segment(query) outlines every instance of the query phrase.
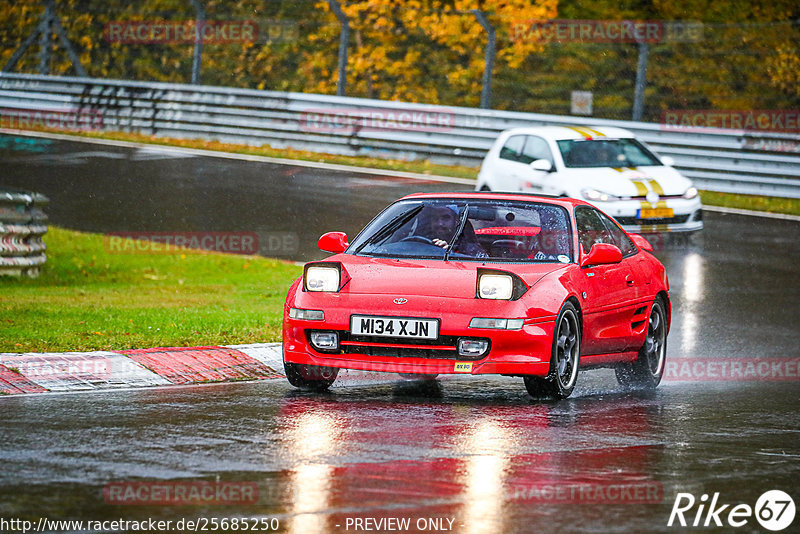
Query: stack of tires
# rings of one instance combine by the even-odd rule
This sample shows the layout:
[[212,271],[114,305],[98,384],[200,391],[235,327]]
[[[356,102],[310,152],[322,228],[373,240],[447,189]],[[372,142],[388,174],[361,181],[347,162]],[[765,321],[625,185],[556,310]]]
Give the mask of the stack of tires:
[[43,195],[14,189],[0,188],[0,275],[28,276],[33,277],[38,276],[41,266],[46,262],[45,247],[41,237],[47,232],[47,217],[41,208],[50,201]]

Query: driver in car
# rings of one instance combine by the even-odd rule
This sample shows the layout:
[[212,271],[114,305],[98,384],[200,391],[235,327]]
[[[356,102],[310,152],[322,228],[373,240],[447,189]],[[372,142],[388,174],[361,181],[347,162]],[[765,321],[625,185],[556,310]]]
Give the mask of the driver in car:
[[[446,249],[449,242],[458,228],[459,220],[458,208],[454,205],[431,207],[427,214],[429,218],[430,237],[433,244]],[[453,248],[454,252],[480,258],[489,256],[479,243],[472,224],[467,220],[460,237]]]

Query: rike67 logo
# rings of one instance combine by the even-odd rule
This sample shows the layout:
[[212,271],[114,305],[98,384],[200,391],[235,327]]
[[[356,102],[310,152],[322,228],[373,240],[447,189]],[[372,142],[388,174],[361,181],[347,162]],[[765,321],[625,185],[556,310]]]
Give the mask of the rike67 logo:
[[754,516],[758,523],[764,528],[771,531],[782,531],[791,525],[794,521],[796,510],[794,500],[786,493],[779,490],[770,490],[761,495],[758,499],[754,508],[747,504],[741,504],[733,505],[720,503],[720,493],[714,493],[709,503],[709,495],[703,494],[698,501],[691,493],[678,493],[672,508],[667,526],[698,527],[722,526],[737,528],[746,526]]

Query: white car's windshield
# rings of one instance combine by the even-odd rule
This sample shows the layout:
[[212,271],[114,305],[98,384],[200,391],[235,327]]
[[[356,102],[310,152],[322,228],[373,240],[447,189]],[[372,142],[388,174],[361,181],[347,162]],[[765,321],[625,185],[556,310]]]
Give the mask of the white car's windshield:
[[571,262],[573,258],[571,232],[567,211],[559,206],[533,202],[498,201],[482,199],[425,199],[401,201],[390,206],[366,227],[348,248],[348,253],[367,256],[492,261]]
[[661,165],[658,159],[635,139],[627,138],[620,139],[563,140],[556,141],[566,166],[572,168],[605,167],[628,167]]

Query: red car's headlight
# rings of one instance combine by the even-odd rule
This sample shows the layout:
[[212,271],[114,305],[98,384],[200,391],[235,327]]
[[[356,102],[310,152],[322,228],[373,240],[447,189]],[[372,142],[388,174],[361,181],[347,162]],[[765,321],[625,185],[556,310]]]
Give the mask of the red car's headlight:
[[308,291],[336,292],[339,288],[340,278],[340,273],[338,269],[331,267],[326,267],[314,266],[307,269],[305,276],[305,286]]
[[517,300],[526,292],[528,288],[524,282],[515,274],[503,271],[479,268],[477,271],[477,290],[476,294],[477,298],[485,299],[504,300]]
[[303,287],[304,291],[315,292],[337,292],[350,280],[340,262],[315,262],[306,264],[303,277]]
[[510,275],[500,274],[491,274],[487,273],[480,276],[478,280],[478,293],[480,298],[487,299],[510,300],[513,294],[513,280]]

